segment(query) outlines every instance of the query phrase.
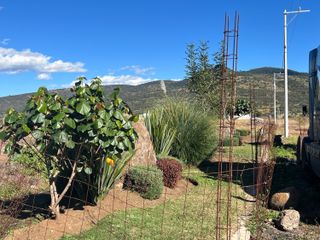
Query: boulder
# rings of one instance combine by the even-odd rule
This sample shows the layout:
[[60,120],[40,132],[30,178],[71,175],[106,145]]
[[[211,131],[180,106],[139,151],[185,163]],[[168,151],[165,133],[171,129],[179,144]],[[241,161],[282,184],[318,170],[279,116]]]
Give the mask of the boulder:
[[144,123],[144,119],[140,119],[137,123],[134,124],[134,128],[137,133],[138,137],[138,139],[135,145],[135,154],[130,161],[130,166],[143,165],[155,165],[157,160],[156,155],[154,151],[152,141],[151,141],[149,133]]
[[283,210],[280,214],[280,216],[277,222],[276,223],[277,225],[281,230],[288,231],[290,232],[299,227],[300,219],[300,215],[298,211],[291,209],[289,210]]
[[287,187],[272,195],[272,196],[269,203],[270,207],[271,208],[276,210],[292,208],[296,208],[298,204],[299,198],[299,194],[298,190],[294,187]]

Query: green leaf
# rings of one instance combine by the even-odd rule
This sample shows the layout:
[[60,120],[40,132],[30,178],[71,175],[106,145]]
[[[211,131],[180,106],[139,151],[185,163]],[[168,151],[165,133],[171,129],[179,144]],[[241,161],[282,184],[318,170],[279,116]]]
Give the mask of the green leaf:
[[115,100],[118,98],[120,92],[120,88],[115,88],[113,91],[112,95],[111,93],[111,98]]
[[77,172],[81,172],[83,170],[83,166],[78,167],[76,168]]
[[0,140],[3,140],[1,141],[5,140],[6,136],[7,138],[7,133],[5,131],[1,131],[0,134]]
[[75,146],[75,142],[71,140],[68,140],[66,143],[66,147],[70,149],[74,149]]
[[33,100],[31,99],[27,102],[26,109],[28,111],[29,111],[34,108],[35,105]]
[[13,145],[12,142],[8,142],[5,146],[5,153],[10,153],[12,150]]
[[54,140],[59,143],[66,143],[68,140],[68,134],[64,131],[60,131],[62,132],[59,132],[53,135]]
[[35,139],[39,139],[43,138],[44,134],[42,131],[38,130],[37,130],[33,132],[32,135]]
[[52,119],[58,122],[62,120],[65,116],[65,112],[64,114],[63,112],[58,114]]
[[119,120],[123,120],[123,117],[121,112],[117,110],[113,113],[113,115],[114,117]]
[[76,92],[78,95],[82,95],[85,94],[85,90],[87,90],[83,87],[78,87]]
[[76,127],[76,124],[74,120],[70,118],[67,118],[64,120],[66,125],[73,129],[77,128]]
[[19,117],[17,112],[15,111],[10,111],[5,117],[5,119],[4,119],[6,123],[10,124],[15,123],[18,119]]
[[62,127],[62,123],[61,122],[57,122],[52,125],[53,129],[56,129],[54,130],[59,129]]
[[26,124],[23,124],[22,127],[24,131],[28,134],[32,131],[31,130]]
[[117,126],[120,130],[123,126],[122,124],[121,121],[117,120],[116,123]]
[[138,122],[139,120],[139,115],[135,115],[131,117],[130,120],[134,122]]
[[131,148],[132,147],[132,143],[130,141],[127,137],[125,137],[123,142],[124,144],[127,148]]
[[46,113],[47,111],[47,106],[46,102],[42,102],[38,105],[37,110],[41,113]]
[[117,147],[121,150],[124,150],[125,148],[125,146],[123,142],[119,142]]
[[103,127],[103,121],[100,119],[96,120],[94,123],[94,127],[97,129],[101,129],[99,128]]
[[42,113],[40,113],[36,115],[31,118],[32,122],[37,123],[43,123],[45,119],[45,115]]
[[67,101],[67,102],[70,106],[74,107],[74,106],[76,103],[76,99],[74,98],[72,98]]
[[87,175],[91,175],[92,173],[92,168],[88,167],[85,167],[84,171]]
[[90,106],[87,102],[83,101],[81,101],[81,102],[77,104],[76,109],[77,112],[83,115],[87,115],[90,111]]
[[107,120],[111,117],[110,116],[108,112],[104,110],[100,110],[98,113],[98,116],[104,120]]
[[83,133],[84,132],[89,131],[91,128],[91,124],[86,124],[88,125],[81,125],[77,127],[77,129],[78,131]]
[[49,106],[49,109],[55,111],[59,110],[61,108],[61,104],[58,102],[54,104]]

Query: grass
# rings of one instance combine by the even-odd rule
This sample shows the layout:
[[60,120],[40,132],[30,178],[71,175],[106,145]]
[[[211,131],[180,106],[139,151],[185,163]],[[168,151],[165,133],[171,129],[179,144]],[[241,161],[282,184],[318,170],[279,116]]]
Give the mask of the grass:
[[[252,160],[252,145],[248,144],[245,144],[241,146],[234,146],[233,149],[233,156],[234,162],[246,162],[250,161],[251,158]],[[226,160],[227,160],[229,156],[228,148],[226,145],[225,150],[225,151],[223,155],[223,159]]]
[[[94,227],[90,230],[83,233],[77,236],[67,236],[63,237],[64,240],[87,239],[85,240],[96,239],[96,240],[103,239],[163,239],[211,239],[215,236],[216,212],[216,193],[217,181],[213,178],[211,178],[196,169],[192,169],[191,173],[189,172],[184,172],[184,176],[190,176],[200,184],[196,187],[190,188],[186,195],[183,195],[174,200],[169,200],[164,203],[152,208],[146,209],[132,209],[127,211],[120,211],[108,216],[102,220]],[[233,198],[232,215],[234,221],[238,215],[236,214],[239,210],[240,200]],[[221,215],[223,226],[226,222],[226,210],[225,204],[222,204]],[[227,183],[222,183],[222,193],[225,198]],[[237,185],[233,185],[234,188],[241,188]]]
[[7,184],[5,184],[0,187],[0,199],[4,199],[2,200],[8,199],[12,199],[16,197],[19,197],[21,194],[22,193],[24,194],[25,192],[20,189],[17,185],[18,184],[10,182]]

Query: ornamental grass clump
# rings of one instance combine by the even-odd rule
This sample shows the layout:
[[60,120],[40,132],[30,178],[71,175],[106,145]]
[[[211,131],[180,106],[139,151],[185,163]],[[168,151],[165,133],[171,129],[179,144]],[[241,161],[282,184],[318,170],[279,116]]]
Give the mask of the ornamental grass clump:
[[174,188],[177,184],[178,180],[181,179],[181,174],[183,169],[181,163],[173,159],[159,159],[157,162],[157,166],[163,173],[163,180],[164,186],[171,188]]
[[134,191],[139,193],[141,197],[151,200],[158,199],[161,195],[163,191],[163,175],[161,171],[157,167],[151,166],[136,166],[129,169],[125,177],[123,187],[128,190]]
[[[197,166],[204,160],[212,155],[217,146],[217,142],[216,125],[213,119],[209,117],[207,113],[202,110],[199,106],[186,100],[176,99],[170,99],[168,98],[156,106],[151,112],[151,114],[160,113],[162,114],[161,125],[166,126],[167,131],[175,132],[175,136],[171,146],[170,153],[169,155],[176,157],[185,163],[185,164]],[[159,138],[155,141],[161,141]],[[152,143],[155,143],[154,138]],[[152,127],[156,129],[156,126]],[[153,137],[157,137],[154,134]]]

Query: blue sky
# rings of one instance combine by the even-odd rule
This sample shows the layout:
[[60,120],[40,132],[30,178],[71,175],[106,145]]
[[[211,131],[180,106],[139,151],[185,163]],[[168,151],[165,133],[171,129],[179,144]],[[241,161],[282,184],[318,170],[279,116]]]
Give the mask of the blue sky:
[[232,16],[237,9],[240,14],[239,62],[239,71],[264,66],[282,66],[283,32],[283,9],[293,10],[301,6],[312,10],[313,12],[299,15],[289,26],[289,67],[301,71],[308,71],[308,51],[320,44],[320,32],[317,28],[320,18],[320,1],[312,0],[171,0],[58,0],[51,1],[35,0],[0,0],[0,96],[10,95],[34,91],[41,85],[52,89],[67,86],[78,76],[83,75],[89,78],[101,75],[105,84],[120,83],[136,84],[157,79],[180,79],[184,78],[185,48],[188,43],[208,40],[212,51],[216,51],[223,36],[223,24],[225,11]]

